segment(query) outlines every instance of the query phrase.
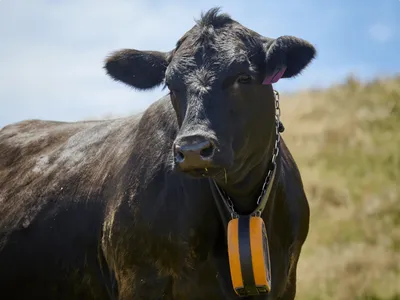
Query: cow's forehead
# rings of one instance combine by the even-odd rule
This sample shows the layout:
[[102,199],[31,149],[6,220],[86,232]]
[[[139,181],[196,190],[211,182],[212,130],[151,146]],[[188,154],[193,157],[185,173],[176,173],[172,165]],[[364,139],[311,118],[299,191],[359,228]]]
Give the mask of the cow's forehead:
[[197,55],[208,56],[214,56],[222,53],[226,54],[231,52],[232,54],[240,49],[245,51],[250,45],[245,41],[249,38],[253,38],[246,28],[239,24],[229,24],[221,28],[213,28],[212,25],[205,28],[198,25],[195,26],[182,37],[177,43],[175,51],[175,56],[193,56]]
[[183,42],[179,49],[178,48],[172,57],[167,73],[167,75],[171,76],[179,74],[181,76],[189,75],[193,72],[200,73],[210,72],[215,73],[226,71],[240,64],[249,64],[249,57],[250,49],[247,49],[243,42],[236,41],[238,42],[226,40],[220,43],[209,43],[205,42],[196,44],[188,43]]
[[180,71],[191,70],[201,68],[205,68],[216,71],[226,69],[235,64],[235,62],[240,63],[246,62],[254,53],[260,53],[262,46],[262,42],[258,34],[236,22],[230,22],[220,27],[215,27],[211,24],[207,26],[196,25],[191,29],[178,41],[170,62],[171,69],[180,69]]

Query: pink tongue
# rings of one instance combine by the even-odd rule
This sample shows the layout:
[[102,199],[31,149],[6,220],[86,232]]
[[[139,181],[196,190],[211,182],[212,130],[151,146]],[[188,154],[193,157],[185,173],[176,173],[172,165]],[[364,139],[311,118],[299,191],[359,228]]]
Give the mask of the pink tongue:
[[281,69],[277,69],[273,74],[265,78],[263,82],[264,85],[275,83],[281,78],[286,70],[286,67],[282,67]]

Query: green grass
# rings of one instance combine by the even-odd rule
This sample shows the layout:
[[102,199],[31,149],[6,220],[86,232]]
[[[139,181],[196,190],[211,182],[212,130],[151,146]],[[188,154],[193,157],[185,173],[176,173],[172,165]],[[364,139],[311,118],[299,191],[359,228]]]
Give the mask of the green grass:
[[286,128],[284,138],[291,150],[300,168],[311,207],[311,216],[310,233],[305,245],[299,265],[298,299],[320,299],[395,300],[400,299],[400,188],[396,185],[400,184],[400,76],[376,80],[363,84],[353,77],[349,77],[345,83],[323,90],[306,91],[290,95],[282,95],[282,119]]

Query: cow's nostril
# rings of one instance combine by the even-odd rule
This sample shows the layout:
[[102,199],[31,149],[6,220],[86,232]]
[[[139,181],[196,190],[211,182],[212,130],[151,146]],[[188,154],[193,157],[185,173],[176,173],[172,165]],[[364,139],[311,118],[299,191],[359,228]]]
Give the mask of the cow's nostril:
[[201,150],[200,153],[201,157],[205,158],[209,158],[213,155],[214,151],[214,147],[212,143],[209,143],[206,147]]
[[182,163],[184,161],[185,157],[183,152],[179,150],[177,150],[175,156],[175,161],[178,163]]

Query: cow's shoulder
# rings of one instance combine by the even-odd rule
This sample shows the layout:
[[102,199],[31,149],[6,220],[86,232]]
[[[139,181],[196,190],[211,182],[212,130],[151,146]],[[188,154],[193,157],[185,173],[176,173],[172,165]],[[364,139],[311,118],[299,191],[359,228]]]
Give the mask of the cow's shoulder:
[[130,149],[131,153],[128,169],[129,174],[128,177],[133,179],[133,177],[143,185],[147,182],[151,181],[155,178],[163,177],[170,173],[173,161],[172,150],[172,146],[178,130],[177,118],[168,95],[159,100],[151,104],[143,114],[137,126],[134,146]]

